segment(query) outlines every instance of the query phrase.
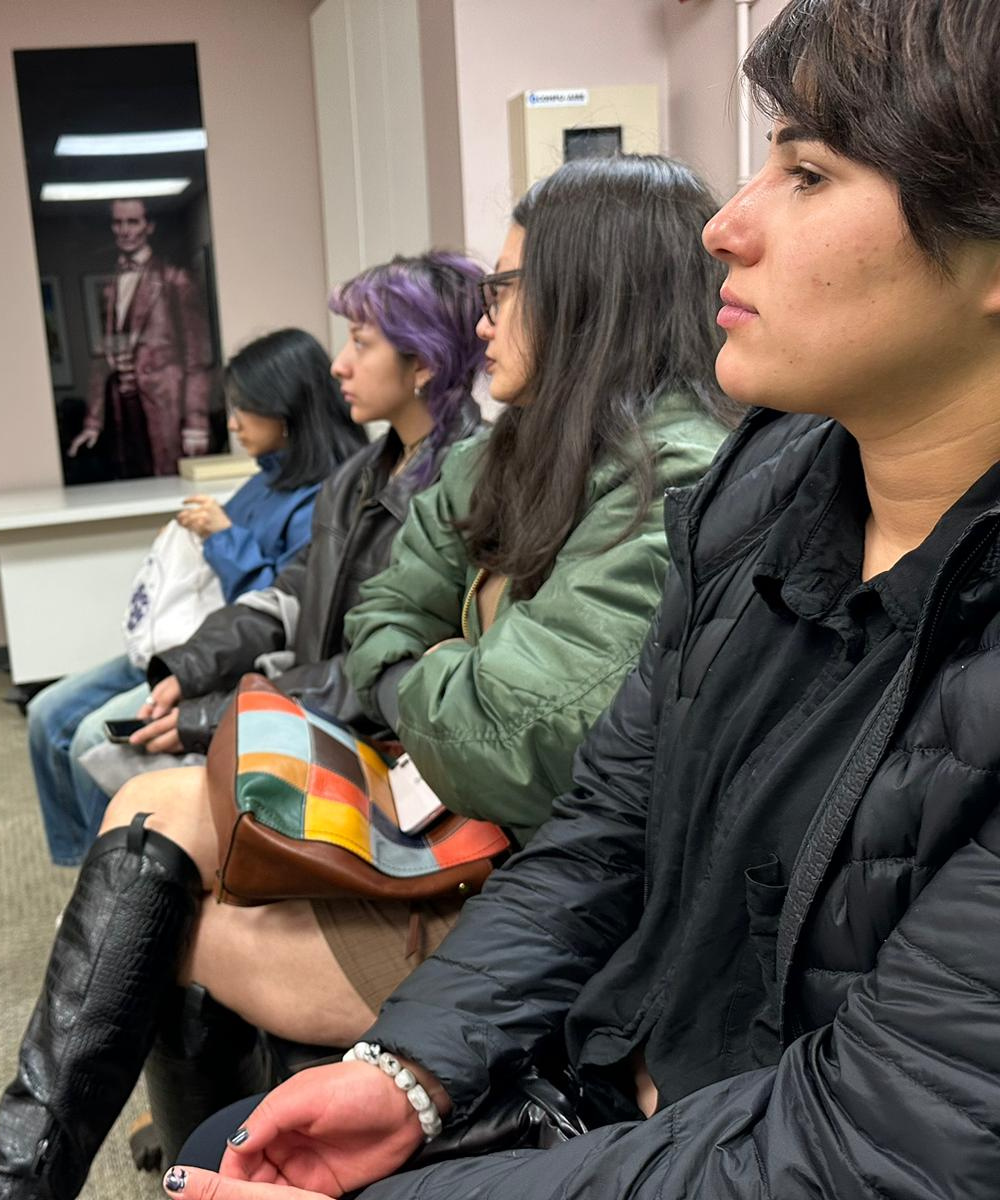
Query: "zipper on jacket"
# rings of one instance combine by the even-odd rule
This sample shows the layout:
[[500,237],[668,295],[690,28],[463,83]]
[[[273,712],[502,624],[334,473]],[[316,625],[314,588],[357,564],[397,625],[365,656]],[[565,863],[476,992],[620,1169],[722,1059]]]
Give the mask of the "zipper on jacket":
[[369,465],[362,470],[360,494],[343,545],[341,556],[341,568],[338,572],[336,585],[327,610],[327,617],[323,632],[322,651],[328,658],[330,650],[329,643],[330,628],[340,605],[346,583],[344,566],[349,560],[349,553],[357,536],[364,511],[371,498],[374,480],[374,471]]
[[[473,600],[477,595],[485,580],[492,573],[486,568],[480,568],[473,580],[464,599],[461,612],[460,627],[463,638],[471,644],[471,637],[468,619]],[[510,581],[509,577],[504,580],[497,597],[496,604],[491,621],[491,625],[496,622],[499,607]]]
[[460,625],[462,636],[467,642],[471,642],[470,630],[468,623],[468,618],[471,605],[480,586],[489,573],[488,568],[480,568],[474,578],[465,597],[462,607]]

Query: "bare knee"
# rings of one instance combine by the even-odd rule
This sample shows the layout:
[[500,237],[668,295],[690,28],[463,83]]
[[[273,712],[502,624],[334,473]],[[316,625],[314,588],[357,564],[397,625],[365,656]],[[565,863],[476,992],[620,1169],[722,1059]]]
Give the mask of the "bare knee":
[[137,812],[151,812],[156,799],[155,792],[149,785],[154,776],[148,775],[140,775],[129,780],[115,794],[110,800],[105,812],[101,827],[101,833],[128,825]]
[[145,827],[154,830],[182,847],[197,865],[206,891],[211,890],[218,865],[218,846],[207,798],[207,778],[203,768],[178,768],[152,772],[129,780],[110,801],[102,826],[102,832],[128,825],[137,813],[149,813]]

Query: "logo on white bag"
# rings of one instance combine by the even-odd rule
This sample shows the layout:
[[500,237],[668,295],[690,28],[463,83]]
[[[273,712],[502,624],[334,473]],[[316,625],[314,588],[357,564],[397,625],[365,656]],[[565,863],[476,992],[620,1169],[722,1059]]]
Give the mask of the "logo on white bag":
[[127,631],[132,634],[145,618],[149,610],[151,601],[145,585],[141,582],[132,593],[129,604],[129,610],[127,616]]

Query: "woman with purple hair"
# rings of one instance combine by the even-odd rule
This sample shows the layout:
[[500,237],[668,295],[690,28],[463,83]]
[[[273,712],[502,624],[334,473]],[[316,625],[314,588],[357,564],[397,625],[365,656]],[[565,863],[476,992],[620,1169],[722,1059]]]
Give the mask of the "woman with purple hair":
[[[204,766],[142,773],[112,800],[57,933],[43,991],[22,1046],[18,1076],[0,1102],[0,1197],[74,1197],[82,1185],[93,1157],[131,1091],[151,1045],[154,1050],[148,1075],[157,1131],[168,1147],[222,1102],[262,1086],[254,1031],[235,1012],[260,1020],[259,999],[247,1011],[240,997],[253,976],[265,976],[280,989],[280,1002],[291,1009],[289,982],[308,1009],[329,1001],[328,985],[343,980],[308,904],[271,906],[257,913],[214,905],[209,896],[216,863],[214,848],[188,854],[207,824]],[[330,308],[349,321],[349,337],[331,367],[355,422],[386,421],[388,432],[350,457],[324,485],[315,504],[311,543],[263,590],[253,591],[210,616],[190,640],[150,661],[150,724],[132,740],[153,752],[205,751],[239,676],[263,664],[283,691],[345,719],[362,718],[342,673],[344,618],[364,580],[382,569],[413,496],[434,482],[450,447],[482,425],[470,388],[485,358],[477,332],[481,270],[464,256],[435,252],[371,267],[334,291]],[[150,813],[145,830],[128,831],[135,810]],[[197,931],[187,963],[177,967],[193,926]],[[357,1030],[367,1021],[364,1010],[344,1015]]]

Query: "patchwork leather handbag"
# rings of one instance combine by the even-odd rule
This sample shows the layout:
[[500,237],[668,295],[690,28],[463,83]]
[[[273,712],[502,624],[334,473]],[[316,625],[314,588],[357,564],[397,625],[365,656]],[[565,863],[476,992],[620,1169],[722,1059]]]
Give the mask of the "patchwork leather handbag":
[[404,834],[397,823],[389,780],[390,763],[378,751],[337,724],[307,710],[299,702],[283,695],[263,675],[245,674],[211,742],[207,763],[210,804],[219,844],[218,899],[238,905],[255,905],[283,899],[359,896],[410,901],[478,891],[509,842],[501,827],[447,812],[420,834]]

